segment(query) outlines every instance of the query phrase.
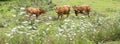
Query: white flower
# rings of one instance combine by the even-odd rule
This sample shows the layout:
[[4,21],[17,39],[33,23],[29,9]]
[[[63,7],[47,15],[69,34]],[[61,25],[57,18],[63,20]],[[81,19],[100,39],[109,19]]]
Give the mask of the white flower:
[[21,26],[17,26],[17,28],[21,28]]
[[70,26],[73,27],[75,27],[75,25]]
[[81,20],[79,21],[83,23],[85,21]]
[[69,23],[64,23],[67,25]]
[[93,29],[94,32],[96,32],[96,29]]
[[19,26],[22,28],[24,28],[24,26]]
[[30,37],[31,40],[34,40],[32,39],[34,38]]
[[33,27],[31,26],[26,27],[29,29],[30,29]]
[[80,16],[83,18],[85,18],[85,16]]
[[76,33],[73,33],[73,35],[76,35]]
[[73,40],[71,37],[70,40]]
[[31,26],[35,29],[37,29],[37,27],[33,26]]
[[24,24],[28,23],[28,21],[23,21],[25,22],[21,22]]
[[10,37],[12,35],[10,34],[5,33],[7,37]]
[[23,7],[21,7],[20,10],[25,10],[25,8]]
[[35,17],[37,15],[33,14],[32,17]]
[[59,33],[60,36],[62,36],[62,33]]
[[62,35],[65,37],[67,37],[67,35]]
[[25,32],[19,31],[18,32],[19,34],[23,34]]
[[48,18],[51,19],[53,18],[49,16]]
[[94,26],[89,22],[88,21],[88,26],[89,24],[92,28]]
[[26,33],[26,35],[30,35],[32,33]]
[[40,20],[35,20],[36,22],[40,22]]
[[60,35],[56,34],[55,36],[58,37]]
[[20,12],[19,16],[20,15],[22,15],[26,12]]
[[80,30],[76,31],[79,32],[80,32]]
[[16,17],[16,15],[11,15],[14,17]]
[[44,34],[46,35],[46,32],[44,30],[43,33]]
[[24,15],[27,17],[29,17],[29,15]]
[[18,18],[16,21],[17,22],[19,22]]
[[52,23],[48,22],[46,24],[48,25]]
[[5,43],[8,44],[10,43]]
[[63,32],[64,30],[60,28],[58,28],[59,33],[60,32]]
[[85,30],[82,30],[82,32],[85,32]]
[[67,22],[71,21],[68,19],[63,20],[66,22]]
[[61,25],[61,28],[62,26],[65,30],[67,27],[66,25]]
[[11,10],[10,12],[15,12],[15,10]]
[[47,28],[46,31],[50,30],[51,29]]
[[16,32],[16,29],[15,28],[10,31],[15,32]]

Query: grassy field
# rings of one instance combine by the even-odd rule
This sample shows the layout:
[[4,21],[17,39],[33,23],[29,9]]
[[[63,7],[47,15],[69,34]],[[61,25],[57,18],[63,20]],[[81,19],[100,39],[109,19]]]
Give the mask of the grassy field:
[[[57,5],[57,6],[68,5],[72,6],[75,5],[82,5],[87,4],[85,5],[90,5],[91,9],[92,10],[90,14],[90,19],[88,16],[84,15],[75,16],[74,12],[71,7],[71,9],[70,16],[68,18],[64,18],[67,16],[63,16],[65,17],[61,19],[57,19],[57,15],[54,10],[49,11],[45,14],[42,14],[39,18],[38,20],[34,20],[35,18],[35,16],[32,16],[32,20],[26,20],[26,14],[24,10],[24,9],[26,5],[31,5],[28,3],[33,3],[28,1],[27,2],[23,1],[0,1],[0,44],[119,44],[120,42],[120,5],[119,0],[53,0],[53,3]],[[44,5],[45,4],[40,2],[40,7],[43,6],[43,8],[50,9],[48,4],[44,6]],[[36,6],[34,5],[33,5],[31,6]],[[42,3],[43,5],[41,5]]]

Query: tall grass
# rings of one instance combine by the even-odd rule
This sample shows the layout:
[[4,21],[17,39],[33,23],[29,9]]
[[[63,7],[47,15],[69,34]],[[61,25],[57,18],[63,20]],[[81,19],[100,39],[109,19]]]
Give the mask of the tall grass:
[[[54,14],[57,14],[53,11],[50,11],[45,14],[41,15],[38,20],[33,20],[35,19],[34,17],[36,16],[32,16],[32,20],[27,21],[26,14],[24,10],[23,11],[24,7],[28,4],[23,4],[20,2],[21,4],[19,5],[18,3],[14,2],[3,2],[2,4],[1,2],[0,15],[0,44],[103,44],[104,42],[111,41],[115,41],[120,40],[120,17],[120,13],[119,9],[117,10],[116,10],[113,8],[107,8],[108,13],[112,13],[115,15],[108,15],[98,12],[95,8],[95,12],[93,11],[91,12],[91,16],[90,18],[85,15],[81,16],[76,16],[72,13],[71,13],[69,18],[57,19],[56,18],[57,15]],[[103,10],[100,11],[104,12]],[[11,5],[12,4],[14,5]]]

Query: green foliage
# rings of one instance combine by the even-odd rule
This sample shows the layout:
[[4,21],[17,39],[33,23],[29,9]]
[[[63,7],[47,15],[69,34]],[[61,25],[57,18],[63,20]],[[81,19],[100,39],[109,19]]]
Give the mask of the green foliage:
[[[1,2],[0,5],[1,9],[0,7],[0,44],[104,44],[111,44],[109,42],[107,43],[107,41],[119,41],[120,39],[120,17],[120,6],[115,6],[120,4],[118,3],[120,2],[110,0],[106,0],[102,1],[98,0],[89,0],[91,1],[85,0],[74,0],[76,1],[70,0],[59,0],[61,1],[55,0],[16,0],[18,1],[14,0],[10,2]],[[85,4],[83,3],[90,5],[92,10],[91,12],[91,16],[90,18],[85,15],[77,16],[72,12],[71,13],[69,17],[70,18],[64,18],[67,16],[63,16],[65,17],[61,19],[57,19],[57,16],[54,10],[41,15],[38,20],[35,20],[35,16],[32,16],[30,20],[28,22],[26,14],[24,10],[24,9],[26,6],[39,7],[43,8],[47,10],[48,9],[52,9],[54,7],[54,3],[55,4],[59,6],[59,5],[63,5],[68,4],[72,6],[75,5],[80,5]],[[118,42],[112,42],[115,44],[120,43]],[[101,3],[105,3],[106,4],[101,4]],[[49,4],[50,3],[52,4]],[[115,7],[117,8],[114,8]]]

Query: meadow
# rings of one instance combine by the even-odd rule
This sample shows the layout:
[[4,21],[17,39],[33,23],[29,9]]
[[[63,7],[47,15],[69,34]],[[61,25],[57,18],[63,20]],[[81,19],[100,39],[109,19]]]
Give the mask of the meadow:
[[[119,0],[52,0],[52,3],[49,5],[45,4],[48,3],[44,0],[38,0],[34,2],[30,0],[19,0],[3,1],[1,0],[0,3],[0,44],[119,44],[120,42],[120,5]],[[83,14],[78,16],[75,16],[73,9],[71,7],[70,15],[67,19],[65,14],[64,16],[65,17],[61,19],[57,19],[57,15],[56,12],[51,8],[54,8],[54,5],[58,6],[67,5],[73,6],[76,5],[82,5],[84,4],[89,5],[91,7],[90,18],[86,15]],[[35,7],[40,7],[45,9],[48,10],[46,13],[39,16],[39,19],[35,20],[35,16],[32,16],[32,19],[28,21],[27,19],[25,10],[24,10],[27,5],[29,5]]]

